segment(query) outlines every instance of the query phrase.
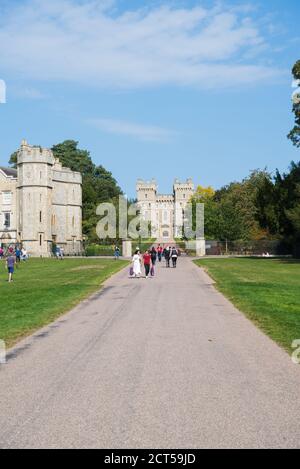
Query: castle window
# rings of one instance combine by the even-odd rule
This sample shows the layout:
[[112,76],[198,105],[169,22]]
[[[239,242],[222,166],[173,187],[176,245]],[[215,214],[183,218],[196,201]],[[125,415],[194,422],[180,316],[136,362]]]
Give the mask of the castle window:
[[72,225],[74,228],[75,224],[75,218],[73,215],[72,220]]
[[8,191],[6,191],[2,193],[2,201],[3,205],[11,205],[12,201],[12,192]]
[[41,247],[42,245],[42,234],[40,234],[39,237],[39,243]]
[[11,213],[9,212],[4,212],[4,227],[6,228],[10,228],[11,224]]
[[40,223],[42,223],[42,211],[40,211]]
[[40,170],[40,179],[42,179],[42,172]]
[[148,194],[145,194],[145,199],[148,199]]

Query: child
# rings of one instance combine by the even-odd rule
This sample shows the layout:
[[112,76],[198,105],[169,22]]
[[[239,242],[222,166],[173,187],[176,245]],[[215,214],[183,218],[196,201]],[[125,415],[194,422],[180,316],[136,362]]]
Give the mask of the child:
[[11,247],[9,250],[8,256],[6,260],[6,264],[8,271],[8,281],[10,284],[13,280],[14,269],[16,261],[13,250]]
[[114,254],[115,260],[118,260],[120,256],[120,248],[117,246],[115,246]]

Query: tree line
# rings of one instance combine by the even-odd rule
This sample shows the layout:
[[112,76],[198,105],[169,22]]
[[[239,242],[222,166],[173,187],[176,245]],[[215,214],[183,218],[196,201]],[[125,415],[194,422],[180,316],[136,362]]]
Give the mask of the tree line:
[[213,239],[223,241],[242,241],[246,246],[249,241],[278,240],[279,249],[283,253],[293,253],[300,243],[300,163],[292,163],[288,172],[282,174],[277,170],[275,175],[273,176],[265,170],[256,170],[251,172],[249,176],[240,182],[233,182],[217,191],[199,186],[193,198],[193,204],[204,203],[205,207],[205,235],[207,239]]
[[[282,252],[299,253],[300,247],[300,163],[292,162],[288,171],[282,174],[277,170],[273,176],[266,170],[256,170],[240,182],[233,182],[217,191],[210,187],[206,188],[199,186],[193,198],[193,204],[199,202],[205,204],[205,233],[207,238],[225,241],[240,241],[244,242],[264,240],[278,240]],[[296,147],[300,148],[300,59],[294,66],[292,71],[297,89],[293,95],[293,112],[295,116],[295,126],[287,136]]]

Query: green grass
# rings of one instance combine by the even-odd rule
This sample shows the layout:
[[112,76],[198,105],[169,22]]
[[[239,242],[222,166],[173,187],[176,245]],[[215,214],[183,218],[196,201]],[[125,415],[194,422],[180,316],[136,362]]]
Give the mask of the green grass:
[[260,259],[243,258],[239,259],[206,259],[194,261],[196,264],[204,268],[216,282],[217,288],[238,308],[250,319],[275,341],[287,350],[291,351],[291,345],[294,339],[300,339],[300,262],[286,259]]
[[14,276],[14,282],[9,285],[6,281],[7,277],[4,260],[0,262],[0,293],[1,297],[0,310],[0,339],[4,340],[10,346],[22,337],[29,334],[54,320],[94,292],[98,290],[103,282],[113,274],[129,263],[125,261],[115,261],[111,259],[67,259],[60,261],[53,259],[30,259],[28,263],[23,263],[18,267]]

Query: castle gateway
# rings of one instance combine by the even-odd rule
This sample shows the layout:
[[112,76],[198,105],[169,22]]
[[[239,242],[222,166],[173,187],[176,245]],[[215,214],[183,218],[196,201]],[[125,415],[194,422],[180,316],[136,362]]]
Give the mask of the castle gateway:
[[53,242],[64,249],[65,254],[80,254],[82,250],[82,178],[80,172],[74,172],[62,166],[58,159],[55,159],[51,150],[29,145],[23,140],[17,156],[17,169],[0,168],[0,244],[5,245],[20,243],[27,249],[28,253],[34,256],[51,256]]
[[188,202],[189,202],[195,191],[193,181],[190,179],[183,183],[176,179],[173,186],[173,194],[166,195],[158,194],[156,179],[149,182],[138,179],[136,187],[138,205],[140,209],[142,218],[150,223],[153,236],[160,242],[172,241],[175,238],[182,236],[182,230],[184,215],[184,211]]

